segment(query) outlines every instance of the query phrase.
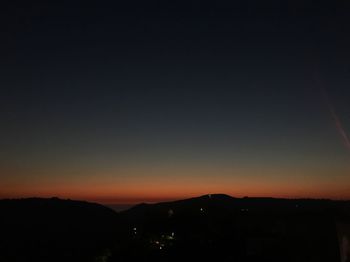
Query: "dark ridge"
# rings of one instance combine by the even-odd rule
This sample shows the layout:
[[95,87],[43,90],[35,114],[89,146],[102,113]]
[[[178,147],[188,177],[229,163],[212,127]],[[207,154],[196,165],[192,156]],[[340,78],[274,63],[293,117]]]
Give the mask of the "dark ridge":
[[122,212],[116,212],[100,204],[71,200],[37,198],[0,200],[0,248],[0,261],[11,262],[23,261],[48,262],[69,261],[106,262],[149,261],[237,261],[241,262],[268,261],[304,262],[315,261],[325,262],[332,261],[340,261],[338,250],[342,247],[338,239],[345,237],[350,238],[350,202],[312,199],[288,199],[247,197],[236,198],[223,194],[210,194],[188,199],[152,204],[142,203]]
[[[120,213],[126,223],[125,227],[129,229],[129,235],[134,237],[136,242],[149,247],[139,252],[138,259],[150,259],[154,261],[264,261],[339,261],[339,253],[338,234],[346,234],[350,219],[349,213],[350,207],[350,201],[337,201],[322,199],[284,199],[264,197],[250,197],[236,198],[222,194],[210,194],[183,200],[150,204],[141,204]],[[148,249],[160,248],[158,242],[168,249],[167,253],[156,253],[155,257],[148,255]]]
[[0,261],[91,261],[108,246],[112,245],[112,241],[118,234],[117,228],[119,219],[117,213],[110,209],[102,205],[83,201],[65,200],[54,198],[29,198],[25,199],[8,199],[0,200],[0,230],[1,234],[0,243],[1,248],[0,257]]
[[294,206],[300,204],[303,206],[307,206],[316,208],[319,207],[329,207],[344,204],[350,204],[350,201],[344,200],[315,199],[307,198],[294,199],[290,198],[259,197],[248,197],[236,198],[226,194],[207,194],[202,196],[179,200],[155,203],[141,203],[134,206],[129,209],[122,211],[124,213],[129,213],[140,212],[145,211],[150,209],[169,208],[171,207],[176,208],[184,208],[185,206],[200,205],[214,205],[212,204],[219,205],[229,207],[243,207],[248,205],[254,205],[254,209],[261,207],[261,208],[286,207]]

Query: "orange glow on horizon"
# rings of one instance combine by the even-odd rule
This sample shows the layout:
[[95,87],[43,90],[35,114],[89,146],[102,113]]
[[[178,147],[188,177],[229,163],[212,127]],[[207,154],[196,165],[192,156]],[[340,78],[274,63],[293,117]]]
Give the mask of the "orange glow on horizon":
[[[234,197],[269,197],[292,198],[315,198],[350,199],[349,181],[346,170],[339,170],[338,175],[331,177],[321,169],[309,170],[276,169],[242,168],[225,168],[221,167],[211,168],[138,168],[110,169],[103,172],[96,170],[74,170],[75,176],[63,170],[56,170],[50,178],[38,172],[32,171],[26,173],[27,177],[20,180],[13,180],[9,179],[3,182],[0,188],[0,198],[41,197],[54,197],[76,199],[96,202],[104,204],[136,204],[142,202],[158,202],[189,198],[207,194],[221,193],[230,195]],[[308,170],[308,175],[304,174]],[[216,176],[212,174],[221,174]]]
[[189,198],[209,194],[213,194],[217,193],[230,195],[234,197],[264,197],[287,198],[319,198],[342,199],[350,199],[350,194],[348,189],[344,187],[330,190],[327,186],[315,189],[310,186],[301,187],[297,185],[261,185],[246,185],[242,184],[233,186],[229,185],[225,187],[221,186],[203,186],[195,188],[189,185],[179,185],[145,188],[140,185],[139,187],[135,186],[131,188],[104,188],[95,188],[91,189],[83,188],[57,188],[56,190],[48,188],[34,191],[28,190],[21,190],[9,192],[5,192],[0,195],[1,198],[41,197],[57,197],[67,199],[85,200],[105,204],[135,204],[143,202],[153,203],[156,202],[169,201]]

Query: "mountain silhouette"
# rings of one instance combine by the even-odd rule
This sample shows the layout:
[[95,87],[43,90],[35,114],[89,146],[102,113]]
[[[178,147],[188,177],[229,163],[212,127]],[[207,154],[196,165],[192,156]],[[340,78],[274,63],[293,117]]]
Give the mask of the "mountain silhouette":
[[346,242],[349,237],[349,220],[350,201],[299,199],[253,198],[250,197],[237,198],[222,194],[211,194],[183,200],[151,204],[142,203],[124,211],[116,212],[102,205],[81,201],[36,198],[7,200],[0,200],[0,248],[0,261],[12,262],[17,261],[92,261],[96,262],[131,261],[253,261],[340,261],[340,255],[347,251]]
[[[144,249],[136,259],[147,258],[154,261],[163,261],[196,260],[209,261],[213,260],[234,261],[339,261],[339,250],[336,227],[336,223],[339,219],[344,218],[344,209],[350,210],[348,201],[342,201],[299,199],[253,198],[248,197],[236,198],[222,194],[212,194],[189,199],[155,204],[141,204],[120,213],[129,224],[130,234],[134,233],[131,229],[136,228],[137,238]],[[154,249],[160,248],[162,252],[149,255],[148,250],[152,245]],[[347,216],[346,221],[350,221]]]
[[47,199],[39,198],[28,198],[30,199],[0,200],[0,244],[1,248],[0,257],[0,261],[94,261],[92,258],[97,256],[110,244],[118,223],[118,215],[110,209],[102,205],[80,201],[64,200],[56,198]]

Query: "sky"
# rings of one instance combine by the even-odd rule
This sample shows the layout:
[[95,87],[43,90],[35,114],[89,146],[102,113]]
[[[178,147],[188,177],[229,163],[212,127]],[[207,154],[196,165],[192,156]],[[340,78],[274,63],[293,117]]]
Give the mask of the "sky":
[[253,1],[112,1],[46,1],[31,3],[27,1],[4,1],[1,11],[0,72],[0,198],[37,197],[56,197],[79,199],[104,203],[126,203],[153,202],[184,198],[211,193],[223,193],[238,197],[249,196],[350,199],[350,50],[350,5],[344,1]]

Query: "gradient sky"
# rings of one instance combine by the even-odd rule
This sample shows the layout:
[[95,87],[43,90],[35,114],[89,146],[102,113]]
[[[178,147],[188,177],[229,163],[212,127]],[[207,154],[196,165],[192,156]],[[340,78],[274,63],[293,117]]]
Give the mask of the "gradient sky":
[[350,198],[350,149],[347,138],[350,127],[350,28],[349,3],[341,1],[260,1],[221,1],[144,1],[124,3],[108,3],[84,1],[48,1],[32,4],[27,1],[8,1],[1,10],[0,63],[0,198],[38,196],[83,199],[105,203],[130,203],[176,199],[210,193],[224,193],[236,196]]

